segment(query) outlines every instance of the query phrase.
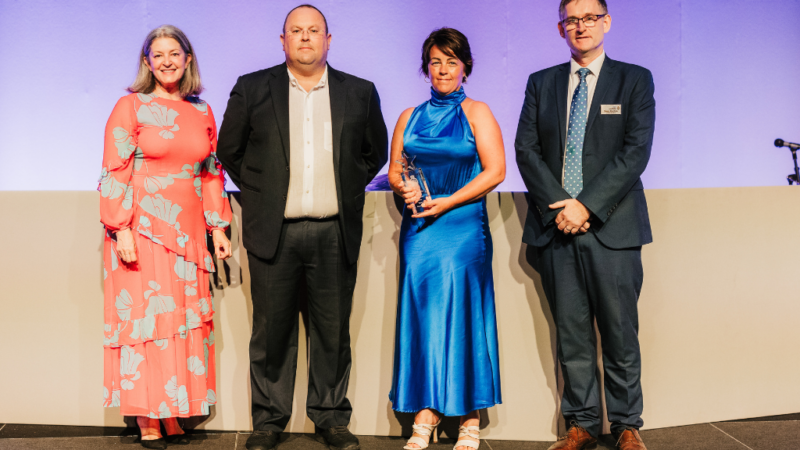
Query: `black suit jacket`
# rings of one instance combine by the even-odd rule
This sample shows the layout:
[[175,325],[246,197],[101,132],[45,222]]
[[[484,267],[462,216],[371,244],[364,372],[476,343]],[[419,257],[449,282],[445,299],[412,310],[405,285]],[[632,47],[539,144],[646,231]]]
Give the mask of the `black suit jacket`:
[[[655,121],[654,83],[650,71],[642,67],[612,60],[606,56],[598,78],[588,117],[583,153],[584,188],[577,198],[592,214],[590,231],[607,247],[617,249],[640,246],[652,242],[652,237],[647,206],[640,177],[650,157]],[[547,245],[556,233],[555,219],[560,210],[551,210],[547,205],[572,197],[561,187],[563,160],[567,127],[567,107],[570,63],[566,63],[534,73],[529,78],[515,142],[518,167],[528,190],[529,209],[523,234],[523,242],[538,247]],[[621,114],[601,114],[601,105],[621,105]]]
[[[263,259],[271,259],[276,253],[283,221],[289,183],[290,133],[289,114],[289,78],[286,63],[274,67],[241,76],[232,90],[219,134],[217,156],[235,184],[240,188],[242,201],[243,243],[248,251]],[[332,124],[334,174],[339,208],[339,221],[343,235],[347,259],[352,263],[357,260],[362,238],[362,221],[365,187],[385,164],[388,157],[388,137],[380,106],[379,96],[373,83],[336,70],[328,65],[328,79]]]

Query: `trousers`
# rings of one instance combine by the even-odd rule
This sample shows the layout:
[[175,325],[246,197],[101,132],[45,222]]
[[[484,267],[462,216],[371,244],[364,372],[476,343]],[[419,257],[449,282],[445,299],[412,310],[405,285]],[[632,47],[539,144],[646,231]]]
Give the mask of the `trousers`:
[[349,424],[352,408],[346,395],[351,367],[351,355],[349,322],[358,264],[347,263],[341,231],[337,219],[322,220],[293,220],[284,222],[276,255],[268,261],[249,254],[253,311],[253,326],[249,349],[253,430],[282,432],[291,417],[297,362],[299,320],[298,296],[304,283],[307,292],[309,353],[307,416],[319,427],[324,429]]
[[537,249],[537,269],[541,275],[543,287],[556,325],[557,355],[564,379],[564,392],[561,404],[563,415],[568,428],[573,421],[596,437],[600,434],[602,425],[597,365],[595,320],[601,339],[606,407],[613,434],[619,434],[626,428],[640,428],[643,424],[641,417],[643,406],[641,382],[641,359],[638,335],[638,301],[643,281],[643,270],[641,260],[641,247],[613,249],[604,246],[591,232],[574,236],[556,235],[550,243]]

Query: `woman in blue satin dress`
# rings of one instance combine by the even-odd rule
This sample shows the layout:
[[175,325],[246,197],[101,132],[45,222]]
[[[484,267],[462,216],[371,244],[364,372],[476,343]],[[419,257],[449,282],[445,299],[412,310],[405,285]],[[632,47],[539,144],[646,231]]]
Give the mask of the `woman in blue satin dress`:
[[[413,434],[404,449],[427,448],[431,437],[437,442],[436,427],[443,416],[460,416],[462,421],[455,450],[477,449],[479,444],[479,410],[501,403],[500,383],[492,269],[492,244],[484,196],[495,188],[505,177],[504,147],[500,129],[487,104],[467,98],[462,87],[472,69],[472,59],[467,38],[455,29],[443,28],[432,32],[423,45],[421,70],[432,83],[431,100],[402,112],[394,131],[389,181],[394,191],[404,197],[409,208],[404,211],[400,235],[400,268],[393,379],[390,397],[395,411],[416,413]],[[423,172],[431,195],[415,214],[411,208],[422,194],[416,186],[405,186],[402,175],[403,151]]]

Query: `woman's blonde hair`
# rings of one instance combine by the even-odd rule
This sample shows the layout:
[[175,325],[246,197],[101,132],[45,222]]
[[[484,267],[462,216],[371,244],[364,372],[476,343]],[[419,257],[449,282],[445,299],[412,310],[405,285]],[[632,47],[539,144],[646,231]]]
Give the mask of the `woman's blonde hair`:
[[163,25],[149,32],[140,51],[138,73],[133,83],[127,88],[128,92],[149,94],[153,92],[156,86],[156,79],[144,61],[150,54],[152,43],[159,38],[171,38],[178,42],[186,55],[192,55],[191,59],[186,66],[179,88],[179,92],[182,97],[197,96],[203,91],[197,58],[187,37],[180,29],[171,25]]

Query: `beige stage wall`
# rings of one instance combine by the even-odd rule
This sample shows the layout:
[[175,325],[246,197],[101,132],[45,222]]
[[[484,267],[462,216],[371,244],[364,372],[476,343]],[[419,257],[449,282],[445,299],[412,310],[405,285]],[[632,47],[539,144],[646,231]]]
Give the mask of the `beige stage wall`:
[[[644,248],[645,283],[640,302],[640,336],[643,355],[644,423],[647,428],[799,412],[800,406],[800,300],[797,289],[800,271],[800,189],[789,187],[656,190],[647,192],[656,242]],[[0,423],[21,423],[118,426],[124,423],[117,409],[102,408],[102,296],[101,229],[96,192],[0,192],[2,258],[0,267]],[[488,201],[495,252],[493,261],[498,318],[503,404],[485,411],[483,435],[496,439],[551,440],[558,431],[558,374],[554,359],[554,328],[538,276],[526,261],[521,232],[526,209],[523,194],[491,194]],[[408,431],[408,416],[395,416],[387,399],[391,380],[398,266],[397,243],[400,218],[388,193],[368,193],[364,212],[365,230],[351,324],[354,357],[349,396],[355,408],[350,428],[358,435],[397,435]],[[248,344],[252,320],[247,259],[234,228],[234,256],[220,276],[225,288],[216,291],[218,403],[210,419],[200,426],[209,429],[250,430]],[[305,351],[301,343],[293,417],[288,431],[314,431],[304,412],[306,376]],[[238,204],[235,225],[240,225]]]

